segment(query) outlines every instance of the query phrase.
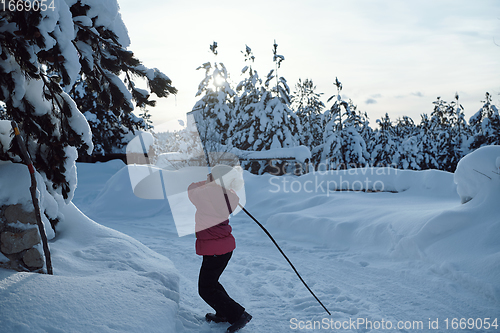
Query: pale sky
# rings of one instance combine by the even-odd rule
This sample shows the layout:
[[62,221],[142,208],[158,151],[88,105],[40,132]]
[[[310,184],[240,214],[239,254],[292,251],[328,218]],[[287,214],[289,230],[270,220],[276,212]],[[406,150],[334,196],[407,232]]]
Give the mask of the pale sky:
[[[333,82],[337,76],[343,85],[342,97],[352,99],[359,109],[368,113],[371,127],[376,128],[376,120],[388,113],[392,120],[405,115],[410,116],[418,124],[422,113],[431,114],[437,95],[446,101],[452,101],[457,91],[468,118],[479,110],[486,91],[493,95],[493,102],[500,106],[500,0],[420,0],[416,1],[396,0],[255,0],[251,1],[163,0],[118,0],[123,18],[132,42],[130,48],[147,67],[157,67],[171,78],[179,93],[164,100],[158,99],[158,106],[150,109],[156,130],[160,131],[166,122],[183,118],[196,102],[195,93],[205,73],[195,68],[208,61],[224,62],[233,81],[241,81],[240,71],[246,65],[241,51],[248,45],[254,53],[256,60],[253,66],[263,79],[274,66],[272,60],[272,47],[275,39],[279,46],[277,52],[285,57],[278,75],[286,78],[292,91],[299,78],[313,80],[317,87],[317,92],[323,92],[324,101],[336,92]],[[208,49],[214,40],[218,43],[219,56],[215,59]]]

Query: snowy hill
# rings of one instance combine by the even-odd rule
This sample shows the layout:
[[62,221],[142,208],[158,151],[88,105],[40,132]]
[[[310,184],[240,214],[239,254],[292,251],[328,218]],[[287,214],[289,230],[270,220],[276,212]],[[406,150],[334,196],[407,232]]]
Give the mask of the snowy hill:
[[[255,318],[240,332],[292,332],[311,327],[308,331],[319,332],[350,321],[357,324],[341,330],[347,332],[381,331],[380,325],[391,323],[393,332],[425,331],[439,319],[439,331],[452,331],[452,318],[475,318],[474,326],[468,326],[469,331],[480,331],[475,324],[489,322],[491,331],[499,331],[492,324],[500,319],[500,184],[499,167],[500,147],[483,148],[463,159],[455,175],[439,171],[399,171],[384,169],[360,169],[337,172],[311,173],[300,177],[245,174],[247,209],[267,227],[313,290],[332,313],[331,318],[305,289],[267,237],[248,217],[241,213],[230,220],[238,246],[221,280],[229,294],[244,305]],[[197,276],[201,260],[194,254],[194,236],[178,237],[168,204],[162,200],[144,200],[134,196],[121,161],[98,164],[78,164],[78,185],[72,205],[63,210],[66,220],[50,245],[53,253],[54,276],[0,270],[0,326],[14,332],[224,332],[226,325],[205,323],[202,316],[211,309],[197,296]]]

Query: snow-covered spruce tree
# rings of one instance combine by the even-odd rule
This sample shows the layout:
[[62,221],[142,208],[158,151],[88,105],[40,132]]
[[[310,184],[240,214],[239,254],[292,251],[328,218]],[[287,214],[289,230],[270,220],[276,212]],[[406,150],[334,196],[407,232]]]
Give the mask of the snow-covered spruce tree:
[[254,139],[253,135],[255,130],[252,115],[253,107],[260,101],[265,90],[257,71],[252,67],[255,57],[251,49],[247,44],[243,52],[245,59],[245,63],[249,63],[241,71],[241,75],[245,76],[236,87],[237,95],[235,95],[235,101],[230,123],[229,128],[229,132],[228,145],[243,150],[250,149]]
[[[277,53],[278,44],[274,41],[273,48],[273,61],[275,64],[275,68],[269,72],[264,83],[265,89],[259,102],[254,107],[252,113],[253,119],[259,121],[255,125],[256,131],[254,132],[255,138],[252,149],[257,151],[278,148],[287,148],[299,145],[299,138],[302,131],[300,121],[295,113],[291,110],[291,100],[289,87],[284,77],[279,76],[278,71],[285,58]],[[278,161],[276,166],[283,170],[283,162]],[[260,168],[259,173],[265,172],[267,168]],[[276,78],[276,86],[271,85]]]
[[[77,106],[83,113],[89,124],[92,134],[92,140],[94,147],[92,155],[105,155],[118,152],[128,143],[125,135],[129,133],[134,134],[136,130],[147,130],[148,126],[144,119],[137,117],[131,112],[123,112],[117,115],[113,112],[105,108],[98,102],[97,93],[91,89],[88,81],[80,77],[71,90],[70,94]],[[80,158],[85,159],[88,155],[86,151],[79,147],[78,153]]]
[[459,103],[459,96],[457,92],[455,95],[455,100],[447,104],[446,113],[450,129],[449,147],[448,150],[449,152],[448,165],[441,165],[441,170],[444,170],[454,172],[460,159],[467,154],[467,144],[470,133],[469,127],[467,124],[463,110],[463,106]]
[[[133,101],[138,106],[155,104],[144,91],[135,89],[131,76],[135,75],[147,78],[150,90],[160,97],[176,92],[167,76],[155,69],[146,69],[126,48],[129,43],[128,34],[119,14],[116,0],[60,0],[54,2],[54,6],[43,11],[0,11],[0,100],[5,102],[7,118],[18,123],[36,168],[45,180],[47,189],[60,204],[71,201],[76,184],[76,168],[77,148],[85,149],[90,154],[92,150],[91,133],[87,121],[68,94],[81,73],[96,93],[98,102],[106,109],[119,114],[133,110]],[[13,144],[7,155],[10,161],[20,162],[18,147]],[[119,78],[119,74],[125,75],[125,83]]]
[[[249,79],[246,81],[247,87],[243,92],[251,92],[244,101],[240,101],[239,106],[239,113],[245,120],[240,122],[239,127],[235,127],[238,137],[235,143],[239,149],[259,151],[277,148],[283,148],[297,146],[299,143],[299,138],[301,130],[300,121],[290,107],[291,101],[290,90],[284,78],[278,76],[277,72],[284,60],[284,56],[277,54],[277,46],[276,41],[273,46],[273,58],[276,68],[270,71],[263,85],[261,85],[258,77],[250,75]],[[258,165],[251,163],[250,168],[253,173],[261,173],[265,172],[267,165],[263,162]],[[275,86],[272,85],[276,82]]]
[[450,109],[447,102],[438,97],[434,103],[434,109],[431,115],[431,121],[430,123],[432,136],[436,146],[436,160],[440,169],[453,172],[460,157],[455,157],[455,147],[453,146],[452,135],[452,125],[450,119],[454,115],[449,113],[455,109]]
[[429,169],[439,169],[439,164],[436,157],[438,156],[437,145],[434,134],[432,131],[432,123],[427,114],[421,114],[421,121],[418,127],[419,128],[419,132],[417,136],[420,148],[419,151],[420,169],[424,170]]
[[[300,121],[290,107],[291,103],[290,90],[286,80],[278,75],[278,70],[285,58],[277,53],[277,46],[276,41],[273,46],[273,58],[276,68],[270,71],[266,78],[265,85],[266,90],[262,95],[261,99],[258,103],[258,107],[254,109],[253,113],[254,119],[259,119],[259,125],[257,135],[253,145],[253,150],[265,150],[273,148],[283,148],[297,146],[299,142],[299,136],[301,132]],[[276,86],[271,86],[274,78],[276,78]]]
[[[216,152],[226,148],[229,130],[230,119],[234,102],[235,91],[230,86],[228,73],[223,63],[213,61],[205,63],[197,68],[205,70],[205,76],[199,85],[196,95],[201,97],[194,106],[191,112],[195,118],[198,131],[203,145],[208,152]],[[215,57],[218,54],[216,41],[209,47]]]
[[[96,149],[92,154],[101,155],[119,151],[127,142],[126,134],[134,135],[137,129],[147,130],[150,125],[143,119],[139,118],[132,113],[134,104],[144,112],[147,106],[155,106],[155,101],[150,99],[151,93],[155,93],[158,97],[166,97],[172,93],[176,93],[176,89],[171,86],[171,80],[157,69],[149,69],[143,66],[126,48],[129,43],[127,33],[119,35],[120,29],[104,29],[88,21],[76,23],[77,32],[75,44],[81,56],[82,73],[80,82],[83,87],[73,89],[70,93],[86,116],[90,123]],[[87,2],[83,3],[78,2],[71,7],[73,15],[81,15],[93,11],[86,9]],[[137,88],[133,77],[137,77],[147,80],[149,90]],[[86,54],[90,53],[100,62],[97,66],[94,60]],[[95,28],[101,34],[97,35],[92,34]],[[119,79],[117,75],[123,75],[124,83]],[[79,155],[84,155],[81,149]]]
[[416,135],[418,131],[417,127],[414,122],[410,117],[406,116],[403,116],[397,119],[394,127],[393,132],[396,137],[400,139],[403,138]]
[[386,112],[385,117],[376,121],[379,126],[379,128],[374,131],[372,139],[368,144],[368,150],[370,153],[370,165],[376,167],[397,166],[399,160],[399,156],[397,139],[395,139],[393,133],[394,133],[392,121]]
[[342,84],[337,78],[334,84],[337,88],[337,94],[330,97],[328,102],[335,98],[334,104],[323,115],[324,130],[321,157],[321,163],[326,163],[327,168],[332,169],[340,169],[361,167],[367,164],[368,154],[365,141],[361,135],[363,128],[367,123],[363,118],[361,113],[356,112],[356,108],[351,101],[348,102],[342,99],[340,93],[342,89]]
[[472,132],[472,141],[469,148],[473,150],[485,145],[496,145],[500,144],[500,117],[498,109],[492,102],[492,98],[490,94],[486,92],[484,101],[482,101],[483,105],[476,114],[475,114],[470,118],[469,122]]
[[[303,82],[299,79],[292,97],[292,107],[300,121],[302,129],[302,134],[300,137],[300,144],[307,146],[312,151],[314,151],[316,147],[320,146],[322,142],[323,130],[322,113],[325,107],[324,103],[320,99],[322,93],[315,92],[316,88],[312,80],[307,79]],[[316,166],[320,161],[321,155],[317,152],[311,156],[311,163]]]
[[[45,179],[48,190],[56,197],[60,197],[69,201],[76,185],[73,165],[76,158],[76,148],[81,146],[90,151],[92,147],[91,136],[86,122],[74,103],[61,87],[59,81],[66,87],[73,83],[73,76],[79,72],[78,56],[70,38],[74,33],[72,17],[68,6],[63,1],[53,8],[45,11],[0,11],[0,41],[1,45],[0,64],[0,98],[6,105],[6,119],[17,121],[36,169]],[[21,162],[18,146],[13,144],[5,157],[14,162]],[[48,76],[46,68],[58,68],[59,75]]]
[[459,96],[457,92],[455,95],[455,100],[449,103],[447,112],[450,116],[449,117],[451,125],[452,131],[452,140],[454,148],[454,154],[458,160],[469,153],[469,149],[468,149],[471,132],[470,128],[465,118],[464,110],[463,106],[459,103]]
[[369,157],[366,144],[365,137],[370,135],[365,132],[369,132],[369,123],[367,114],[357,110],[357,107],[350,98],[346,112],[346,118],[344,121],[344,129],[348,130],[348,147],[346,154],[346,163],[351,166],[356,167],[363,167],[368,163]]
[[403,116],[402,118],[398,118],[392,132],[394,133],[394,138],[397,143],[397,151],[394,156],[398,158],[392,161],[398,169],[406,169],[419,170],[420,168],[421,156],[419,152],[418,131],[417,127],[409,116]]
[[337,95],[331,96],[328,100],[329,103],[335,97],[337,98],[331,107],[323,113],[323,126],[324,130],[323,137],[323,144],[319,147],[321,150],[321,163],[325,164],[327,169],[337,169],[340,165],[345,164],[343,158],[345,150],[342,133],[343,128],[342,119],[343,114],[342,107],[344,108],[344,112],[348,107],[348,103],[342,100],[340,93],[342,86],[341,82],[337,78],[334,84],[337,88]]

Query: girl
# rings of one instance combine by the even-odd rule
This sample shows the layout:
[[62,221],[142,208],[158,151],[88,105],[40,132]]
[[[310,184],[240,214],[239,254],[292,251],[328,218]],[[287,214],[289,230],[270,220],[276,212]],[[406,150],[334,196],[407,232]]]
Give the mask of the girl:
[[196,254],[204,256],[199,276],[198,287],[199,294],[205,302],[213,308],[217,313],[207,313],[206,320],[216,322],[229,322],[231,325],[226,332],[235,332],[245,326],[253,318],[243,307],[231,298],[219,282],[219,278],[226,267],[236,246],[228,218],[231,213],[238,205],[239,199],[235,192],[243,187],[242,171],[240,167],[233,168],[225,165],[218,165],[212,168],[212,173],[207,175],[207,180],[191,184],[188,188],[188,195],[190,200],[196,207],[195,221],[196,241]]

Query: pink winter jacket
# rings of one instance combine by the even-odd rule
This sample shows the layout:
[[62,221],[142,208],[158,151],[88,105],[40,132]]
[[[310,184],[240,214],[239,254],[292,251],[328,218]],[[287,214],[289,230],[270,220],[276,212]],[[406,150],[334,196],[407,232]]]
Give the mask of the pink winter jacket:
[[[190,200],[196,207],[195,221],[196,241],[196,253],[199,255],[222,255],[235,250],[235,239],[231,233],[232,229],[228,220],[230,213],[221,187],[214,182],[208,183],[201,181],[202,182],[192,183],[188,188],[188,195]],[[232,212],[237,206],[239,202],[239,198],[233,190],[226,190]]]

